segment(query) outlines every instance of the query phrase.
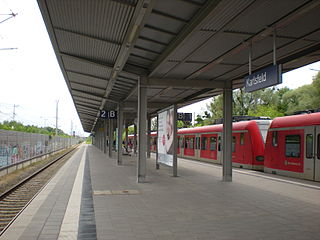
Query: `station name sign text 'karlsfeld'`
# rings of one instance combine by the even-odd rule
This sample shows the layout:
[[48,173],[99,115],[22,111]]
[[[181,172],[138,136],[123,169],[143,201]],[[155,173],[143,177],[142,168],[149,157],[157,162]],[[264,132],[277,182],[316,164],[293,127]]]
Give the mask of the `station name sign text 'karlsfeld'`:
[[261,89],[276,85],[282,83],[282,80],[281,65],[273,65],[268,67],[267,67],[248,76],[244,78],[245,84],[245,91],[248,92],[252,92]]
[[117,111],[111,110],[107,111],[109,110],[100,110],[100,118],[107,119],[117,119]]

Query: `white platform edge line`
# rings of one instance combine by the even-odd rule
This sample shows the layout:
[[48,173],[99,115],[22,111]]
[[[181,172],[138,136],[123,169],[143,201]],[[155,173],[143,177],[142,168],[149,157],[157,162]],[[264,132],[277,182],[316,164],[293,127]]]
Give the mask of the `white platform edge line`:
[[86,157],[87,146],[86,145],[81,159],[81,160],[75,180],[64,217],[58,238],[59,239],[63,240],[64,239],[77,239],[78,235],[79,220],[80,214],[81,201],[83,181],[85,161]]
[[24,231],[32,220],[32,218],[36,213],[41,206],[46,200],[49,194],[60,180],[68,168],[72,161],[68,161],[57,173],[43,188],[27,207],[25,209],[12,224],[9,229],[3,233],[1,237],[0,238],[2,240],[12,240],[19,239],[22,235]]

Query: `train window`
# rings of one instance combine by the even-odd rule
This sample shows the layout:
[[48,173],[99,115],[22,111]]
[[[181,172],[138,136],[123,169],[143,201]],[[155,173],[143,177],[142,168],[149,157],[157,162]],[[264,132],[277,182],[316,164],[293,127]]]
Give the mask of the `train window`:
[[207,146],[207,137],[202,137],[201,140],[201,150],[206,150],[207,148],[206,144]]
[[184,144],[186,149],[188,149],[189,138],[187,137],[185,137],[185,144]]
[[313,158],[313,135],[311,134],[307,134],[306,137],[306,157],[309,158]]
[[194,138],[190,138],[189,147],[189,149],[194,149]]
[[216,137],[210,137],[210,150],[212,151],[216,151],[217,139]]
[[317,158],[320,159],[320,134],[318,134],[317,139]]
[[240,136],[240,145],[244,145],[244,133],[241,133]]
[[232,143],[232,152],[235,152],[236,138],[237,137],[233,136]]
[[285,139],[285,147],[286,153],[285,151],[286,157],[294,157],[299,158],[300,156],[300,135],[287,135]]
[[277,131],[273,131],[272,134],[272,146],[277,147],[278,145],[278,132]]
[[218,139],[218,151],[219,151],[223,150],[221,148],[221,136],[219,136]]

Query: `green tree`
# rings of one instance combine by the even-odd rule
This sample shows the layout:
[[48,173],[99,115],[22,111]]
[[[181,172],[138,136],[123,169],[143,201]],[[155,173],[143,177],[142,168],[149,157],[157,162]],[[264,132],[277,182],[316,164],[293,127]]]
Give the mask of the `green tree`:
[[285,88],[277,89],[276,94],[277,100],[277,104],[276,102],[277,109],[280,113],[285,114],[286,110],[287,112],[288,106],[288,102],[283,99],[283,95],[290,91],[293,91],[288,88],[289,87],[283,87]]
[[213,97],[212,102],[209,104],[207,104],[207,108],[209,113],[211,113],[210,118],[216,119],[224,117],[223,116],[223,97],[222,95],[218,95],[220,96]]
[[[201,126],[208,125],[212,124],[212,119],[211,115],[209,111],[205,111],[202,115],[198,114],[195,120],[195,126]],[[207,106],[208,108],[208,105]]]
[[280,117],[285,115],[284,114],[278,111],[276,106],[274,105],[269,105],[271,106],[265,105],[258,105],[256,109],[254,110],[249,110],[248,115],[251,116],[259,116],[257,117],[263,116],[270,117],[272,119],[276,117]]
[[312,84],[313,89],[314,87],[314,92],[315,94],[312,101],[312,105],[316,108],[320,108],[320,72],[318,72],[318,73],[314,78]]
[[[287,109],[286,103],[282,102],[282,95],[290,89],[286,88],[283,90],[277,90],[273,87],[269,88],[260,90],[250,93],[245,92],[244,88],[235,90],[233,92],[233,115],[242,116],[248,115],[257,116],[267,116],[271,117],[278,116],[283,116],[285,112],[281,109]],[[214,98],[212,102],[208,106],[207,104],[207,109],[212,113],[212,117],[209,122],[209,120],[202,119],[201,124],[206,125],[206,123],[212,124],[213,119],[218,119],[223,117],[223,96],[221,95]]]
[[[50,127],[42,128],[32,125],[23,125],[22,123],[15,121],[5,121],[2,123],[0,123],[0,129],[17,131],[33,133],[38,133],[50,135],[55,135],[55,129]],[[67,137],[69,136],[60,129],[58,129],[58,135]]]
[[317,95],[317,89],[315,89],[311,84],[309,85],[305,85],[298,88],[294,90],[286,92],[283,96],[283,101],[288,104],[288,108],[287,109],[286,114],[292,114],[297,111],[299,111],[318,108],[320,106],[315,104],[318,101],[319,95]]

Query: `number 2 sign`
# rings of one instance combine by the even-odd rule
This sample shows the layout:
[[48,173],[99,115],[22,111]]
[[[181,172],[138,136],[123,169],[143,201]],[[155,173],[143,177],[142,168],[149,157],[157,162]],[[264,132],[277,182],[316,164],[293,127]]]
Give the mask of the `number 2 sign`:
[[107,111],[109,110],[100,110],[100,118],[109,119],[116,119],[117,117],[117,111],[111,110]]

